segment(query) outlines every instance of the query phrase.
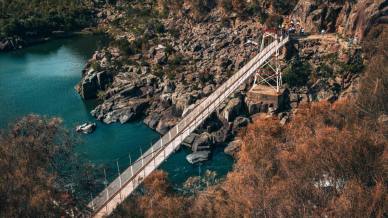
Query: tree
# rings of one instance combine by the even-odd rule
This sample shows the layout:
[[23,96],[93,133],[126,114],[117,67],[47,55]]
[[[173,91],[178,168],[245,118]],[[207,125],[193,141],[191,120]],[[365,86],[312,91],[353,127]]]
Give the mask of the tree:
[[30,115],[19,120],[14,124],[7,131],[3,131],[0,135],[0,202],[0,217],[55,217],[62,216],[75,209],[75,202],[71,195],[63,188],[63,184],[58,175],[63,164],[70,163],[72,155],[72,141],[70,136],[61,124],[61,120],[57,118],[49,119],[33,115]]

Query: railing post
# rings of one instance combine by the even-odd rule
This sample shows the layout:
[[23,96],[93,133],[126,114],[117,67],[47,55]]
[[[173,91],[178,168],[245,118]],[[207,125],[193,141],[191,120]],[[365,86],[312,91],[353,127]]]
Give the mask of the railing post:
[[[119,178],[120,190],[121,190],[122,186],[122,181],[120,172],[118,160],[116,161],[117,167]],[[122,202],[122,198],[121,191],[120,192],[120,199]]]
[[94,200],[92,194],[90,194],[91,200],[91,204],[93,212],[95,209],[94,204]]
[[130,153],[129,152],[130,165],[131,177],[133,177],[133,167]]
[[[109,199],[109,191],[107,187],[107,182],[108,184],[106,173],[106,171],[104,167],[104,172],[105,182],[104,180],[105,185],[106,195],[106,199],[107,203]],[[107,212],[108,210],[107,205],[106,203],[106,207],[105,208]]]
[[142,167],[144,166],[144,159],[142,151],[142,150],[140,147],[141,157],[140,155],[141,159]]
[[155,157],[154,150],[153,146],[151,147],[152,151],[152,156],[154,164],[154,166],[156,166]]

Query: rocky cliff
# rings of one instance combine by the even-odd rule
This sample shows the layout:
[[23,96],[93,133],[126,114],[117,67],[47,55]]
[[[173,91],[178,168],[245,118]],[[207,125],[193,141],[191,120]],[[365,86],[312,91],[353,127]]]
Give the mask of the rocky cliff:
[[347,1],[327,1],[323,4],[322,1],[312,0],[299,1],[299,2],[290,16],[295,19],[299,20],[308,32],[319,32],[322,30],[333,33],[337,33],[344,37],[355,37],[358,39],[362,40],[374,24],[375,25],[388,22],[388,5],[386,1],[382,0],[369,0]]

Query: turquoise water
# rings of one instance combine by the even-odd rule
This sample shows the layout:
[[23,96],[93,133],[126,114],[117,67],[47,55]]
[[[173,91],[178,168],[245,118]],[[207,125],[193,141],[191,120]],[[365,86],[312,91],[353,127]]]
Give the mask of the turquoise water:
[[[57,40],[13,52],[0,54],[0,129],[5,127],[19,117],[32,113],[36,114],[61,117],[68,128],[73,129],[78,124],[88,121],[97,122],[97,129],[93,134],[80,136],[82,143],[76,146],[76,151],[81,154],[83,158],[96,164],[106,166],[110,175],[115,175],[117,171],[115,168],[117,159],[122,170],[129,165],[129,153],[135,160],[140,154],[140,149],[146,150],[152,142],[158,139],[159,135],[140,122],[122,125],[118,124],[107,125],[97,121],[89,113],[97,103],[93,101],[84,102],[79,96],[74,87],[80,79],[83,67],[94,51],[102,45],[102,37],[91,36]],[[207,169],[214,170],[221,176],[226,174],[231,168],[233,160],[222,152],[222,148],[218,148],[211,160],[200,165],[191,165],[186,162],[185,157],[189,152],[183,149],[173,155],[160,167],[167,171],[172,182],[179,184],[186,180],[189,176],[201,174]]]

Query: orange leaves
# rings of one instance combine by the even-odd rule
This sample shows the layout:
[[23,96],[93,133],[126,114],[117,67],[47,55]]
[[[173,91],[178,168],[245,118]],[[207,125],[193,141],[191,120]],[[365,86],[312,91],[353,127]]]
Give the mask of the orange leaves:
[[[382,130],[373,122],[359,118],[352,111],[352,106],[343,101],[333,105],[323,102],[300,108],[298,112],[287,126],[281,127],[277,119],[257,119],[239,136],[243,142],[239,157],[233,171],[228,174],[225,181],[218,185],[209,188],[195,196],[182,199],[174,195],[163,195],[157,200],[166,203],[158,203],[158,211],[170,212],[172,205],[184,209],[183,215],[193,217],[314,217],[322,216],[341,217],[382,217],[387,209],[387,190],[386,186],[387,176],[387,139]],[[159,189],[165,190],[163,181],[148,183]],[[153,199],[157,194],[143,198]],[[163,178],[163,174],[159,172],[159,177]],[[146,217],[151,217],[148,211]],[[155,212],[152,216],[158,216]]]

